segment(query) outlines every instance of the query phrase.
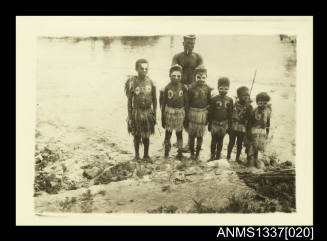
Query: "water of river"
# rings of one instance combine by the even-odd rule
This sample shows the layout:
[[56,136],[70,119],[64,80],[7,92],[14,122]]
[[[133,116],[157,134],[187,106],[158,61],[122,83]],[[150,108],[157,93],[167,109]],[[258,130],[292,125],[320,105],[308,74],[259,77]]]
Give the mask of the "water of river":
[[[85,39],[75,38],[39,38],[38,43],[37,76],[37,120],[61,123],[72,128],[82,127],[91,129],[105,133],[124,149],[133,152],[132,137],[128,135],[126,126],[127,106],[127,100],[123,91],[123,87],[128,75],[135,74],[134,66],[137,59],[142,58],[148,59],[150,64],[149,75],[156,84],[158,89],[163,87],[169,82],[168,71],[173,55],[183,50],[182,37],[178,36],[151,36],[153,37],[89,38]],[[208,85],[216,87],[217,79],[222,76],[228,76],[231,80],[229,96],[235,97],[237,88],[242,85],[250,86],[256,68],[258,70],[252,93],[252,99],[258,92],[267,91],[272,97],[273,116],[271,121],[273,138],[270,147],[270,151],[278,153],[280,159],[294,161],[295,143],[295,120],[296,48],[294,44],[281,42],[278,36],[224,36],[198,36],[194,51],[200,53],[208,70]],[[164,132],[159,123],[156,133],[151,139],[151,154],[156,153],[161,147]],[[205,153],[209,152],[210,135],[206,134],[204,144]],[[160,120],[160,111],[156,119]],[[226,144],[229,138],[225,138]]]

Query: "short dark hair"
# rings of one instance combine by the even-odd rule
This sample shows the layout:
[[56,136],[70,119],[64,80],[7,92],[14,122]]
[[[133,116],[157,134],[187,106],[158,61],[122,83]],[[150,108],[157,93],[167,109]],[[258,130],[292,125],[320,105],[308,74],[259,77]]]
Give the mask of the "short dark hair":
[[265,101],[269,102],[270,101],[270,97],[266,92],[262,92],[258,94],[257,94],[256,98],[256,102],[261,101]]
[[229,86],[230,85],[230,81],[229,78],[225,77],[220,77],[218,80],[218,86]]
[[240,86],[237,90],[237,96],[239,97],[245,95],[249,95],[249,90],[246,86],[242,86],[241,88]]
[[149,64],[149,62],[145,59],[138,59],[135,64],[135,70],[137,70],[139,65],[143,63],[145,63]]
[[194,71],[194,76],[198,73],[203,73],[207,74],[207,70],[202,63],[201,65],[197,66]]
[[172,72],[177,71],[179,71],[182,75],[182,66],[181,66],[177,64],[175,65],[174,65],[170,68],[169,73],[170,76]]

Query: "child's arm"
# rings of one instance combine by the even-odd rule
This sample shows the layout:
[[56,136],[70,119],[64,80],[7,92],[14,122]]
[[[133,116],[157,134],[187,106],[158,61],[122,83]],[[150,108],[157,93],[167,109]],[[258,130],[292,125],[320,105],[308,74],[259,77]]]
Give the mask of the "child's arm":
[[190,104],[192,101],[192,89],[190,85],[187,89],[188,97],[188,101],[189,107],[190,109]]
[[212,88],[208,86],[208,90],[209,88],[208,93],[208,97],[207,95],[208,101],[208,106],[209,104],[208,108],[210,106],[211,98],[212,100],[211,96]]
[[251,115],[253,108],[251,104],[249,104],[247,108],[245,113],[244,120],[245,125],[249,125],[248,124],[250,120]]
[[184,128],[187,128],[188,126],[189,117],[188,119],[189,108],[189,94],[187,89],[184,85],[183,87],[184,99],[185,116],[184,122],[183,125],[184,123]]
[[185,113],[186,117],[188,117],[189,107],[189,95],[186,87],[183,87],[184,101]]
[[132,104],[133,96],[133,90],[129,90],[128,95],[128,101],[127,105],[128,109],[128,120],[127,124],[128,126],[128,130],[130,133],[133,129],[132,128],[132,112],[133,108],[132,106],[133,102]]
[[133,81],[135,81],[135,78],[133,77],[129,77],[125,83],[124,90],[127,97],[128,99],[129,93],[131,90],[132,84],[133,86]]
[[270,126],[270,113],[267,118],[266,131],[267,138],[269,136]]
[[132,104],[133,94],[133,90],[130,90],[128,93],[128,101],[127,105],[128,109],[128,119],[131,120],[132,114]]
[[212,88],[208,86],[208,97],[207,95],[208,101],[208,119],[207,117],[208,130],[211,131],[211,125],[212,115],[212,109],[210,112],[211,112],[210,116],[211,115],[209,118],[209,114],[209,108],[211,108],[211,103],[212,99],[211,94]]
[[213,101],[214,100],[210,99],[210,102],[208,110],[208,119],[207,117],[208,123],[208,131],[211,131],[212,122],[213,116],[212,118],[213,110]]
[[162,114],[164,114],[166,105],[167,97],[167,92],[166,87],[163,91],[162,98]]
[[156,86],[154,84],[152,87],[152,95],[153,105],[154,119],[156,123],[156,119],[157,105],[156,90]]
[[163,104],[163,100],[164,90],[160,89],[162,90],[159,90],[159,106],[162,111]]
[[251,129],[253,125],[254,113],[254,109],[253,111],[252,106],[250,111],[249,109],[248,115],[249,113],[248,120],[248,121],[246,125],[246,134],[248,139],[251,139]]
[[229,106],[228,115],[228,131],[232,126],[232,121],[233,115],[234,105],[233,100],[231,97],[230,100],[231,101]]
[[167,96],[167,90],[165,87],[162,100],[162,113],[161,115],[162,127],[165,128],[165,111]]

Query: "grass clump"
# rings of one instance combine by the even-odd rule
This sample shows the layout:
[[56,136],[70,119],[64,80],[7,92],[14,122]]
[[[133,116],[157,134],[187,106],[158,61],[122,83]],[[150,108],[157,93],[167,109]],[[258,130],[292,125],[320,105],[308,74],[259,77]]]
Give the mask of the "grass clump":
[[64,201],[59,202],[60,210],[64,212],[70,212],[73,205],[76,204],[76,197],[72,197],[71,199],[68,197],[66,197]]
[[93,197],[91,193],[91,190],[88,189],[85,193],[82,194],[81,202],[81,206],[80,206],[83,213],[88,213],[92,212],[93,208]]
[[172,205],[166,206],[167,205],[163,205],[155,209],[151,209],[146,212],[151,213],[176,213],[176,212],[178,208],[176,206]]
[[44,191],[50,194],[57,194],[61,188],[62,186],[61,179],[57,178],[54,174],[49,175],[49,174],[45,172],[41,172],[35,177],[34,186],[34,190],[35,192]]

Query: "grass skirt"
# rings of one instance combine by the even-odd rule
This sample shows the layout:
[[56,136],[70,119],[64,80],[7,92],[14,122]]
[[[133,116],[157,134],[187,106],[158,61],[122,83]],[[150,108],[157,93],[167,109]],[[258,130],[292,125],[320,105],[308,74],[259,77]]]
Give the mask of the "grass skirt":
[[246,128],[244,124],[240,124],[239,122],[233,122],[232,124],[232,128],[230,128],[234,131],[236,131],[244,133],[246,132]]
[[267,140],[266,137],[266,130],[261,128],[253,128],[251,129],[251,133],[252,137],[251,140],[248,140],[248,155],[250,155],[251,156],[259,151],[264,152]]
[[183,108],[173,108],[166,106],[165,109],[165,129],[172,132],[174,130],[178,132],[183,130],[183,124],[185,117],[185,109]]
[[147,138],[151,135],[154,134],[154,129],[155,123],[154,114],[152,110],[153,109],[144,109],[146,110],[138,109],[133,109],[132,114],[132,124],[131,128],[128,129],[128,132],[135,136],[139,136],[143,138]]
[[225,121],[212,121],[211,132],[213,135],[217,135],[217,134],[221,136],[224,136],[226,133],[228,126],[228,122],[227,120]]
[[208,112],[207,108],[193,108],[191,107],[189,111],[189,120],[188,131],[189,135],[198,137],[202,137],[204,135],[206,128],[207,124],[207,120]]

